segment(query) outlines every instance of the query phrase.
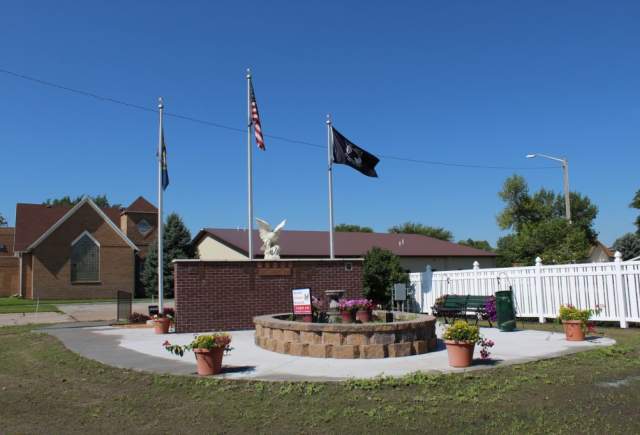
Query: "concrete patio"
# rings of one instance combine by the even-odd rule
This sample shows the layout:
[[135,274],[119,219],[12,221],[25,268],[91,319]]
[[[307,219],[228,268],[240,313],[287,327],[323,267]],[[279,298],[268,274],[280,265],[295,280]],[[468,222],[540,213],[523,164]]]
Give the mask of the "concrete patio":
[[[482,369],[543,359],[614,344],[615,340],[604,337],[594,337],[582,342],[567,342],[562,333],[527,330],[520,330],[508,333],[502,332],[495,328],[482,328],[482,334],[496,343],[492,350],[491,361],[479,360],[479,349],[476,350],[474,365],[467,369],[455,369],[448,366],[447,352],[441,342],[435,352],[407,357],[363,360],[324,359],[284,355],[261,349],[254,344],[254,331],[231,331],[233,351],[224,358],[224,371],[219,377],[233,379],[335,381],[353,378],[372,378],[380,375],[399,376],[418,371],[443,373]],[[195,334],[179,334],[155,335],[152,328],[117,328],[109,326],[83,327],[54,327],[41,330],[58,338],[71,350],[83,356],[117,367],[158,373],[187,375],[195,374],[195,360],[193,354],[189,352],[182,358],[170,354],[161,346],[166,339],[173,344],[185,344],[191,341]],[[441,336],[440,326],[437,335]]]

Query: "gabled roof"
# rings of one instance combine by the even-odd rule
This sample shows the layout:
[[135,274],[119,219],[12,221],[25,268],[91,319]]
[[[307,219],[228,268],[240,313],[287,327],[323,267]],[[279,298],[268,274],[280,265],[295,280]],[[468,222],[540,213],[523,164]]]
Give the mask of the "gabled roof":
[[157,213],[157,208],[142,196],[139,196],[136,200],[131,203],[124,211],[125,212],[150,213]]
[[[462,245],[416,234],[358,233],[360,232],[334,232],[334,252],[337,257],[355,257],[364,256],[368,250],[374,247],[378,247],[393,251],[397,256],[414,257],[434,257],[449,256],[472,257],[495,257],[497,254]],[[325,231],[305,231],[283,230],[280,236],[281,257],[328,257],[329,245],[329,233]],[[246,230],[211,228],[204,228],[196,236],[193,242],[197,243],[207,235],[236,250],[247,256],[248,248],[248,239]],[[258,257],[262,255],[260,248],[262,244],[257,230],[253,231],[253,258]]]
[[28,251],[34,248],[49,236],[56,229],[85,204],[89,204],[118,235],[133,249],[138,250],[137,246],[121,231],[118,225],[120,218],[120,211],[118,207],[102,208],[98,207],[87,195],[77,204],[73,206],[51,206],[40,204],[29,204],[17,203],[16,210],[15,251],[20,252]]

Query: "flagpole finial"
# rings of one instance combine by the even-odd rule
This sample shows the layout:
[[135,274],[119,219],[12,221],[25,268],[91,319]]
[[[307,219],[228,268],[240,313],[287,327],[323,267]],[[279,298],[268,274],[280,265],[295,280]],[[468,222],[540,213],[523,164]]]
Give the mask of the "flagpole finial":
[[160,97],[158,99],[158,107],[159,109],[163,109],[164,105],[163,107],[163,99],[164,98]]
[[328,114],[326,116],[326,123],[327,125],[331,125],[331,116],[332,115]]
[[249,79],[251,78],[251,72],[250,68],[247,68],[246,71],[246,78]]

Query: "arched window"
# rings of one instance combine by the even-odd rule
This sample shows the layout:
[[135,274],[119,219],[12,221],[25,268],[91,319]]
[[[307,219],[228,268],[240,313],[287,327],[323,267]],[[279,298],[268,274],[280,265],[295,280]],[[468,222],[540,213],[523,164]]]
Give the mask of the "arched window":
[[100,244],[86,231],[72,242],[71,251],[71,282],[95,282],[99,281],[100,257]]

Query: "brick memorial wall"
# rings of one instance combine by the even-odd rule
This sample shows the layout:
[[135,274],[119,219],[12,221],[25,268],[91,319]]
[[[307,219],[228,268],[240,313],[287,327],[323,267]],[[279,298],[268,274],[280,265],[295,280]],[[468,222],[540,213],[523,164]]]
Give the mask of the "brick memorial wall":
[[227,261],[174,260],[174,278],[175,304],[177,319],[176,332],[200,332],[220,330],[254,329],[253,316],[288,312],[292,310],[292,288],[311,288],[311,295],[325,301],[325,290],[346,290],[345,297],[353,298],[362,296],[362,259],[325,260]]

